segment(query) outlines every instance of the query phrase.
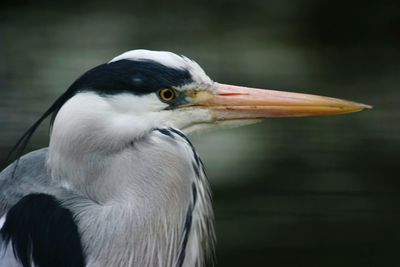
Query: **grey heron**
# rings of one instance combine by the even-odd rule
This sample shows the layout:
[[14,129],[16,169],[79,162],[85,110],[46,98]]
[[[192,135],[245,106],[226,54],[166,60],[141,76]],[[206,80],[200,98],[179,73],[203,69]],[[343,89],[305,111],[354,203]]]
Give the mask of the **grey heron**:
[[86,72],[68,88],[18,142],[14,150],[20,151],[43,120],[51,116],[50,146],[25,154],[0,173],[0,220],[2,251],[0,265],[13,264],[26,267],[73,266],[105,267],[134,266],[165,266],[184,267],[205,266],[213,257],[215,240],[211,191],[200,158],[186,135],[220,126],[239,126],[270,117],[293,117],[340,114],[358,111],[370,107],[363,104],[333,98],[304,94],[242,87],[213,82],[196,62],[170,52],[142,50],[133,50],[116,57],[110,61]]

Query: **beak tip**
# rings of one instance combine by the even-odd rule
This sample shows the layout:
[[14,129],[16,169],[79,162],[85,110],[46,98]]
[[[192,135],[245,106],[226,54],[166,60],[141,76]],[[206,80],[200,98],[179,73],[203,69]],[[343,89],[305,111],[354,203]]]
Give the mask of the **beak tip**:
[[364,105],[366,109],[373,109],[373,106],[371,105]]
[[374,106],[365,104],[359,103],[357,103],[360,109],[360,111],[366,109],[373,109],[373,107]]
[[356,103],[354,101],[351,105],[344,109],[348,111],[342,112],[345,113],[349,113],[360,112],[366,110],[372,109],[373,107],[373,106],[360,103]]

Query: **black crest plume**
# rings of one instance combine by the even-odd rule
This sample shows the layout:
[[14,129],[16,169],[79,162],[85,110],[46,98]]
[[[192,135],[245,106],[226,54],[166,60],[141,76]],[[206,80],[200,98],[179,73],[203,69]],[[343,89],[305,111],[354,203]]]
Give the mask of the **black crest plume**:
[[16,143],[11,150],[7,156],[4,162],[4,166],[5,168],[9,162],[15,157],[18,161],[15,165],[14,173],[17,166],[19,158],[22,154],[32,136],[37,129],[43,121],[51,115],[56,113],[67,100],[73,96],[74,92],[71,86],[68,90],[57,99],[44,113],[22,136]]

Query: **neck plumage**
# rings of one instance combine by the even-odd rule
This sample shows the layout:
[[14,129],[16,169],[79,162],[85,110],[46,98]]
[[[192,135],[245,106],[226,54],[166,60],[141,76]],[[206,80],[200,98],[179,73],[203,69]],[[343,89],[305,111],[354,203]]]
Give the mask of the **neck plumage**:
[[73,147],[73,142],[54,142],[50,144],[48,164],[53,177],[59,181],[61,185],[83,197],[81,202],[65,202],[76,216],[82,237],[82,242],[87,254],[87,266],[204,266],[206,258],[212,253],[214,240],[213,215],[209,188],[201,162],[189,141],[184,135],[176,130],[164,128],[155,130],[120,149],[111,152],[103,151],[80,151],[80,146]]

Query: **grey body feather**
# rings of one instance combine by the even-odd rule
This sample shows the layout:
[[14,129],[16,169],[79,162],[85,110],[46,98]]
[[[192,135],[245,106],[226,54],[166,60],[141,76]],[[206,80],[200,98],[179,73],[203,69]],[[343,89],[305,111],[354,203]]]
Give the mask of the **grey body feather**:
[[52,180],[49,175],[46,166],[46,160],[48,152],[47,147],[30,153],[22,157],[18,163],[18,167],[15,171],[14,177],[11,176],[15,168],[15,162],[9,166],[3,171],[0,174],[0,217],[3,217],[8,210],[19,201],[22,197],[32,193],[48,193],[53,195],[57,195],[60,189]]

